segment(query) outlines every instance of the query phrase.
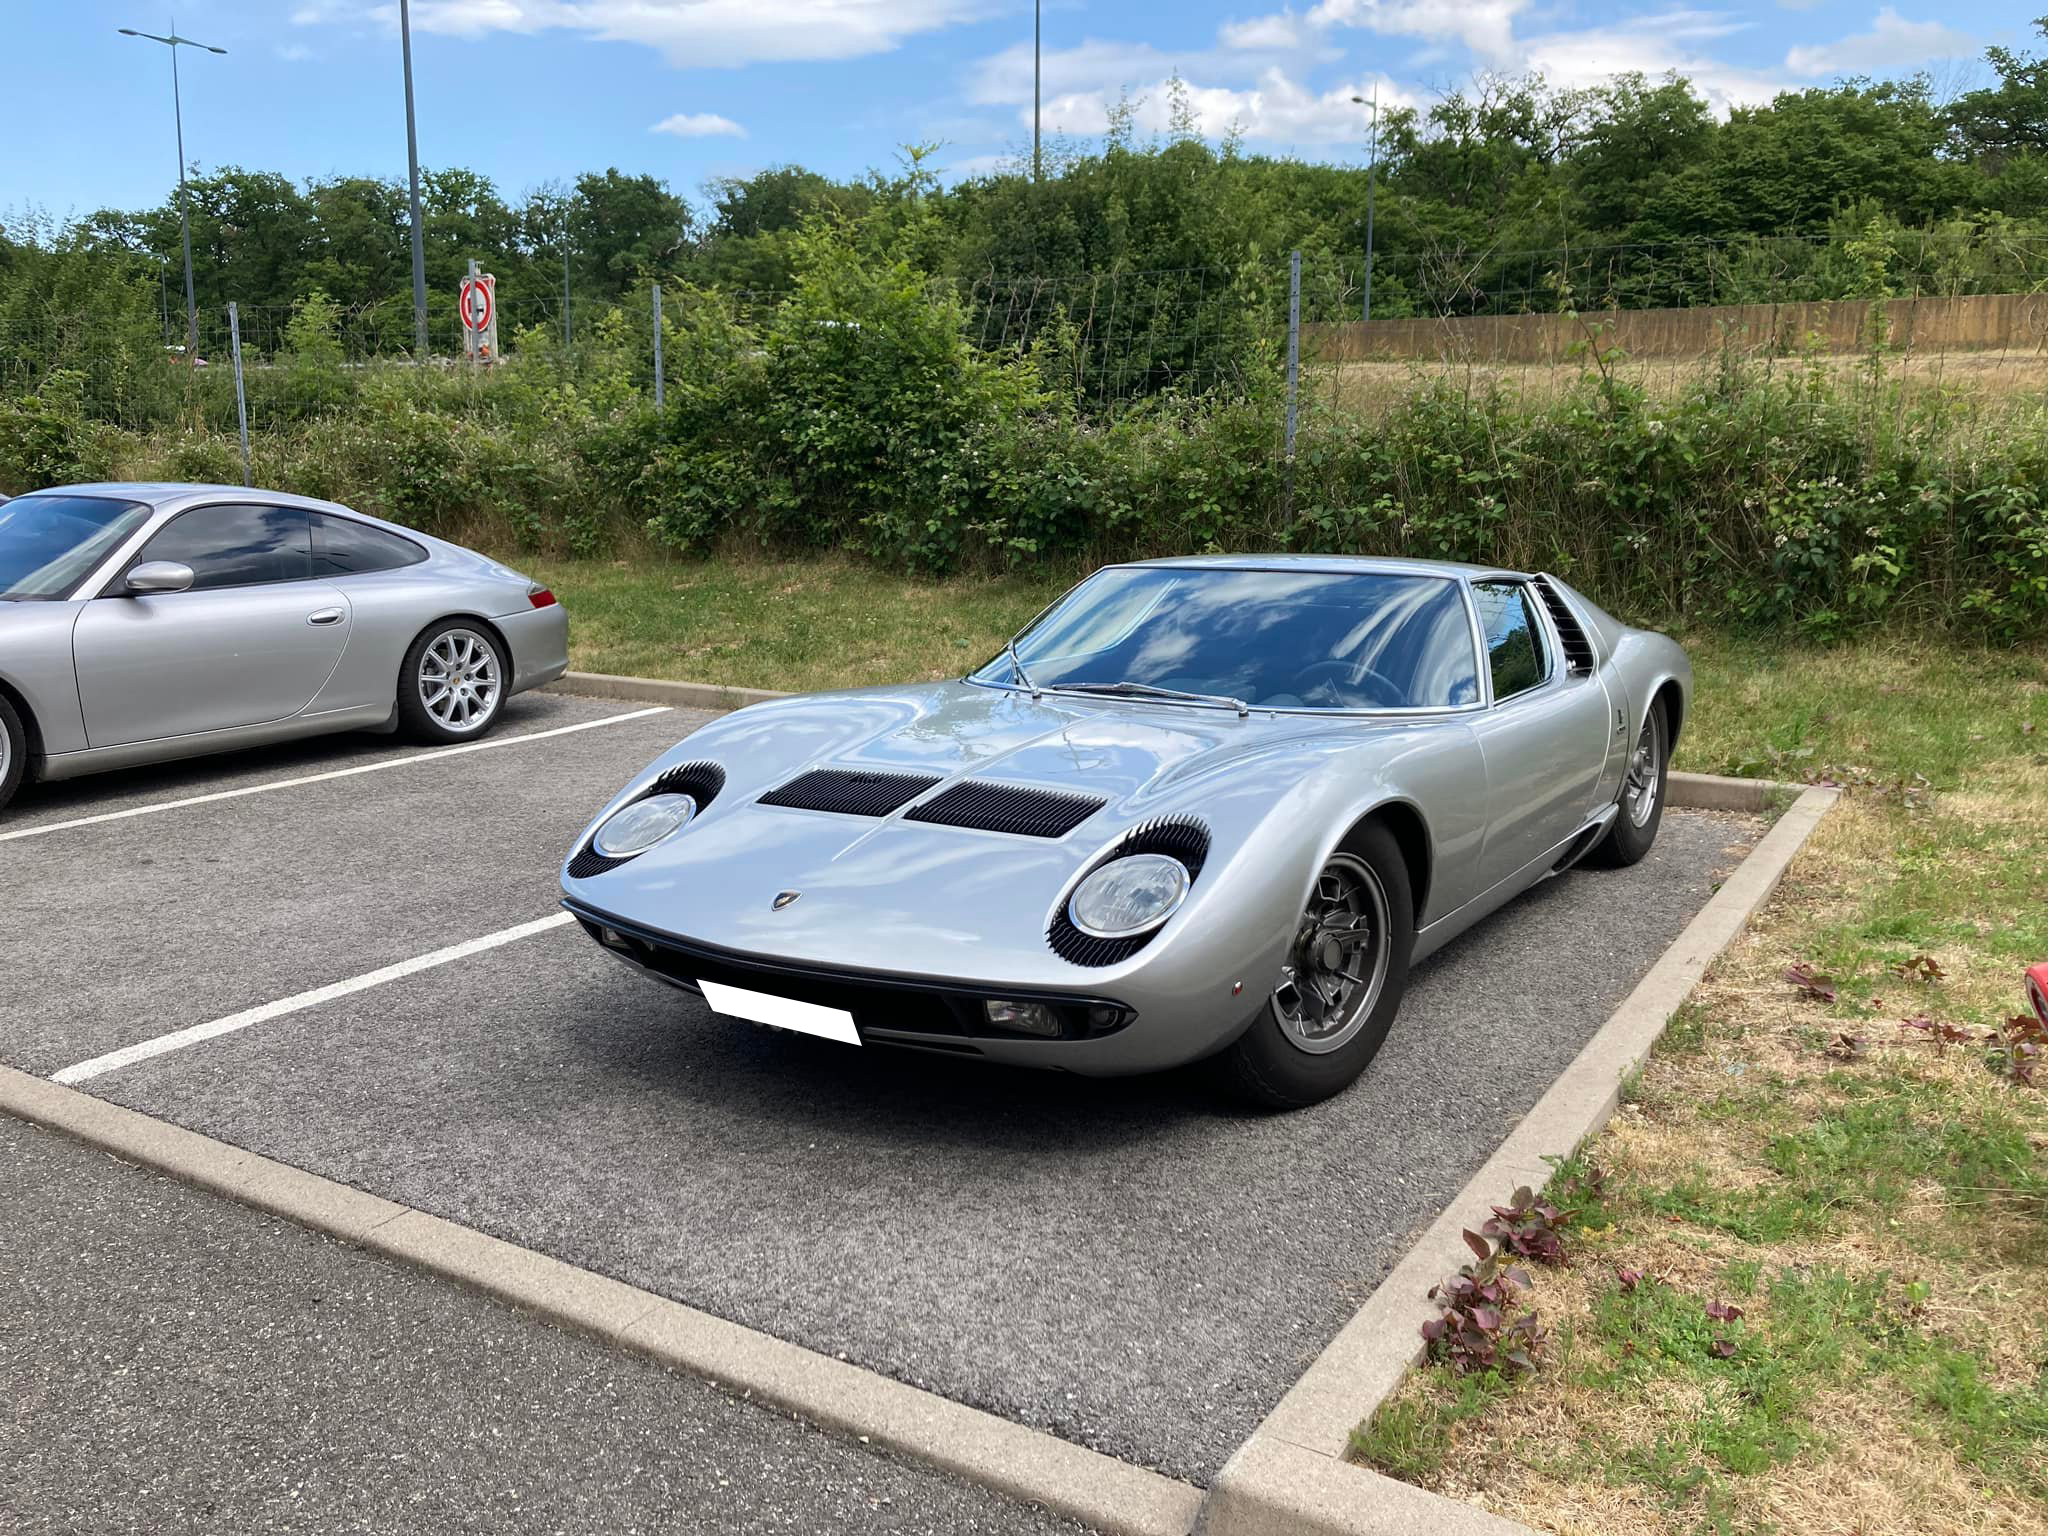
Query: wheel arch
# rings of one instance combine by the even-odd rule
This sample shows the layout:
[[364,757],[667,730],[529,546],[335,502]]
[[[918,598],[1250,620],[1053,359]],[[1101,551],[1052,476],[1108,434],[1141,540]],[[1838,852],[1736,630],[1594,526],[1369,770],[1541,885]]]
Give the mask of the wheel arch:
[[1421,811],[1410,801],[1388,800],[1357,817],[1337,845],[1339,849],[1352,849],[1363,830],[1373,826],[1385,827],[1401,852],[1409,876],[1416,926],[1422,926],[1432,883],[1434,855],[1432,835]]
[[25,751],[24,780],[37,777],[44,750],[43,738],[39,721],[25,694],[4,676],[0,676],[0,697],[5,699],[20,720],[25,737]]
[[1654,690],[1651,697],[1651,706],[1662,708],[1666,729],[1666,756],[1679,740],[1685,712],[1685,691],[1675,677],[1666,677]]
[[450,623],[462,623],[474,626],[486,632],[502,653],[506,666],[508,686],[512,674],[516,671],[517,661],[512,645],[502,629],[492,619],[473,611],[456,611],[441,614],[420,627],[407,644],[406,655],[430,631]]

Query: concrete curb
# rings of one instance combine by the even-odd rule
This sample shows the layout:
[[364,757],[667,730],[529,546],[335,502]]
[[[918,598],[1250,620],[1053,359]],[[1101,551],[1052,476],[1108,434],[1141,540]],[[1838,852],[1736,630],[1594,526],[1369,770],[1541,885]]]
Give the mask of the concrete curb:
[[1672,771],[1667,774],[1667,803],[1676,808],[1766,813],[1791,805],[1805,786],[1774,781]]
[[512,1303],[546,1319],[760,1400],[824,1428],[876,1445],[1118,1536],[1187,1536],[1201,1504],[1201,1489],[707,1314],[644,1290],[14,1069],[0,1067],[0,1111],[75,1137],[105,1151]]
[[[1568,1155],[1605,1123],[1618,1103],[1622,1081],[1641,1061],[1700,978],[1768,897],[1840,791],[1817,787],[1804,790],[1521,1122],[1223,1468],[1204,1503],[1197,1529],[1204,1536],[1256,1536],[1280,1530],[1334,1536],[1430,1536],[1436,1532],[1512,1533],[1526,1530],[1472,1506],[1415,1489],[1343,1463],[1351,1431],[1383,1402],[1422,1355],[1419,1327],[1432,1313],[1425,1291],[1467,1258],[1461,1235],[1493,1202],[1523,1183],[1539,1189],[1549,1178],[1553,1160]],[[1670,804],[1689,804],[1693,790],[1671,776]]]
[[791,696],[777,691],[571,671],[551,685],[565,692],[610,699],[651,702],[687,708],[733,711],[753,704]]

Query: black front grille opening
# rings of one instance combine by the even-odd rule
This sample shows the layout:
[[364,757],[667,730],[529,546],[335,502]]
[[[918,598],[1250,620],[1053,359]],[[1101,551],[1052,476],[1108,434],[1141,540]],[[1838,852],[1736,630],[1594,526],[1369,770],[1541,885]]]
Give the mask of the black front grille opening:
[[1098,796],[979,781],[967,781],[953,786],[906,812],[905,820],[1044,838],[1062,838],[1107,803]]
[[[653,781],[627,805],[658,794],[671,793],[689,794],[694,800],[699,814],[722,792],[726,777],[721,765],[706,761],[696,761],[674,766]],[[629,863],[638,854],[618,859],[596,851],[593,841],[585,844],[569,861],[567,872],[571,878],[587,879]]]
[[[1177,859],[1188,871],[1191,884],[1199,877],[1209,848],[1209,834],[1203,824],[1190,818],[1166,818],[1135,827],[1104,856],[1091,865],[1083,878],[1116,859],[1142,853],[1160,853]],[[1075,965],[1098,967],[1120,963],[1146,946],[1159,930],[1121,938],[1102,938],[1082,932],[1069,917],[1070,891],[1050,920],[1046,936],[1050,948]]]
[[1562,645],[1567,670],[1572,673],[1589,674],[1594,670],[1595,654],[1590,638],[1559,591],[1549,579],[1539,576],[1533,584],[1552,618]]
[[939,782],[939,775],[839,769],[816,769],[805,773],[759,797],[762,805],[873,817],[888,816]]
[[1012,994],[1014,1000],[1045,1002],[1058,1015],[1062,1031],[1056,1036],[1002,1028],[988,1022],[984,1004],[994,996],[848,978],[787,973],[659,943],[578,913],[577,921],[599,945],[666,980],[692,985],[707,980],[851,1012],[863,1036],[944,1036],[962,1038],[1060,1041],[1099,1038],[1126,1027],[1137,1015],[1124,1005],[1101,999],[1038,998],[1027,992]]

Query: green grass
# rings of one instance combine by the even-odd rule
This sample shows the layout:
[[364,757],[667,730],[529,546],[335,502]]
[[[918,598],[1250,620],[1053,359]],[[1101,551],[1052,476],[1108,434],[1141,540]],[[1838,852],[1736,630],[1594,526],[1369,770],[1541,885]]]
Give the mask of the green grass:
[[802,691],[958,676],[982,664],[1074,578],[1053,577],[933,580],[890,574],[849,559],[683,561],[654,552],[616,561],[513,561],[553,588],[571,614],[572,661],[576,669],[788,691]]

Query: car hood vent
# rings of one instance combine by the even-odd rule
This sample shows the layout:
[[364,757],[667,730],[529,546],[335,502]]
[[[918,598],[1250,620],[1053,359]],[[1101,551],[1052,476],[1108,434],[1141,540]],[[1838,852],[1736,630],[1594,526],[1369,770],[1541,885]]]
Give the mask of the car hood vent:
[[[634,801],[665,793],[686,793],[695,800],[700,814],[717,796],[725,785],[725,773],[717,763],[698,761],[678,765],[666,771],[646,786]],[[585,879],[631,862],[631,858],[613,858],[600,853],[587,841],[568,862],[567,873],[572,878]]]
[[[1134,828],[1086,870],[1082,878],[1118,858],[1145,853],[1164,854],[1179,860],[1188,871],[1191,884],[1199,878],[1209,847],[1209,831],[1199,820],[1176,817],[1156,820]],[[1049,946],[1064,959],[1079,966],[1104,966],[1120,962],[1144,948],[1159,930],[1121,938],[1105,938],[1087,934],[1072,922],[1068,909],[1075,880],[1049,923],[1046,936]]]
[[955,785],[906,813],[906,820],[1044,838],[1062,838],[1107,803],[1098,796],[982,781],[967,781]]
[[1557,629],[1568,671],[1588,675],[1594,670],[1595,652],[1589,636],[1553,582],[1546,577],[1538,576],[1534,584]]
[[888,816],[939,782],[940,775],[841,769],[817,769],[805,773],[759,797],[762,805],[872,817]]

